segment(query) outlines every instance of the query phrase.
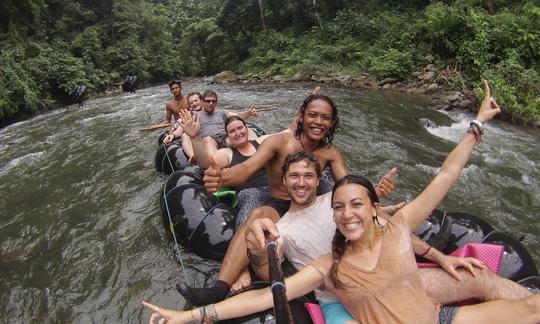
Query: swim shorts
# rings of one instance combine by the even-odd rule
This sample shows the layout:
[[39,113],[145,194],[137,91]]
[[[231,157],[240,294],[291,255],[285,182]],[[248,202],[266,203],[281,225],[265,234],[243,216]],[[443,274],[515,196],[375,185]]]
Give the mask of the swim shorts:
[[323,302],[319,301],[319,304],[324,315],[325,320],[326,324],[342,324],[348,321],[354,321],[353,318],[339,301],[325,301]]
[[451,324],[454,318],[459,307],[452,306],[448,307],[444,306],[440,308],[439,317],[439,324]]
[[270,198],[268,202],[267,202],[262,206],[267,206],[273,208],[278,213],[280,218],[289,210],[291,202],[290,200],[285,200],[273,198]]

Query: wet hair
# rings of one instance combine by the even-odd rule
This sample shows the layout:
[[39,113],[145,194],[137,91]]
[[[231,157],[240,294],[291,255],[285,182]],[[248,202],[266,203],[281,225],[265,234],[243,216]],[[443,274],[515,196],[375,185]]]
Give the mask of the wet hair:
[[[346,237],[336,228],[335,234],[332,243],[332,260],[333,258],[332,266],[330,270],[329,278],[335,287],[339,289],[344,287],[344,284],[339,279],[337,275],[337,270],[340,262],[345,252],[346,246]],[[332,202],[333,202],[335,193],[338,188],[347,184],[356,184],[368,189],[368,195],[372,204],[379,203],[379,200],[374,187],[371,182],[362,176],[354,175],[347,175],[336,182],[332,191]],[[379,223],[374,216],[376,222]]]
[[289,168],[292,163],[297,163],[303,161],[305,161],[309,166],[314,165],[316,173],[319,179],[322,174],[320,164],[317,158],[310,152],[302,151],[298,151],[293,153],[288,154],[285,159],[282,168],[283,176],[284,178]]
[[228,134],[227,126],[231,123],[235,121],[241,121],[246,128],[247,128],[247,125],[245,121],[240,117],[236,115],[232,115],[227,118],[225,122],[225,132],[227,136]]
[[332,108],[332,120],[334,124],[328,131],[324,138],[321,141],[317,147],[321,147],[332,143],[335,131],[336,131],[339,125],[339,120],[337,108],[333,101],[328,96],[322,95],[312,94],[305,99],[299,109],[300,117],[297,121],[297,126],[295,130],[295,135],[296,139],[300,140],[300,137],[303,131],[303,118],[308,105],[315,100],[322,100],[328,103]]
[[202,100],[202,96],[200,92],[191,92],[185,97],[188,99],[193,96],[198,96],[200,100]]
[[203,100],[207,97],[212,96],[216,98],[217,99],[218,97],[216,92],[212,90],[206,90],[202,95]]
[[181,87],[182,87],[181,80],[177,79],[175,79],[169,82],[169,88],[170,88],[175,84],[176,84]]

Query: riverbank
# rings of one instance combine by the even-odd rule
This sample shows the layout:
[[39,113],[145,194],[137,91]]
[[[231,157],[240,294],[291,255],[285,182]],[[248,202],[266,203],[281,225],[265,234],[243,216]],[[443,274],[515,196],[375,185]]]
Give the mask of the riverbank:
[[[426,96],[437,106],[446,111],[457,109],[476,111],[481,100],[473,90],[467,88],[463,85],[460,91],[453,90],[443,85],[454,72],[449,69],[440,70],[433,64],[429,64],[423,68],[414,72],[407,78],[403,80],[392,78],[379,79],[366,73],[354,76],[339,72],[333,72],[323,76],[316,74],[310,75],[298,73],[291,77],[282,75],[271,76],[256,74],[243,74],[237,75],[230,71],[224,71],[212,76],[203,78],[204,81],[210,84],[217,83],[244,83],[273,82],[277,83],[298,82],[312,82],[316,84],[329,84],[345,88],[376,89],[387,91],[394,91]],[[503,110],[501,117],[508,122],[520,124],[531,127],[540,128],[540,120],[529,122],[514,119],[512,115]]]
[[[340,72],[333,72],[325,75],[317,74],[310,75],[298,73],[293,76],[254,74],[236,74],[230,71],[223,71],[213,76],[181,78],[185,81],[201,80],[209,84],[216,84],[237,83],[242,84],[268,82],[280,83],[295,82],[312,82],[316,84],[328,84],[340,87],[362,89],[377,89],[387,91],[395,91],[425,96],[441,109],[446,110],[461,109],[475,112],[481,101],[473,90],[465,88],[459,92],[439,84],[454,72],[447,70],[439,70],[434,64],[430,64],[420,70],[413,72],[405,81],[392,78],[379,79],[366,73],[353,76]],[[7,120],[0,123],[0,128],[25,120],[46,112],[67,106],[57,106],[37,111],[33,114],[16,115]],[[123,89],[115,84],[110,87],[104,92],[87,94],[85,100],[121,94]],[[531,127],[540,128],[540,120],[528,123],[515,119],[503,110],[501,117],[508,122],[521,124]],[[146,88],[154,85],[145,84]]]

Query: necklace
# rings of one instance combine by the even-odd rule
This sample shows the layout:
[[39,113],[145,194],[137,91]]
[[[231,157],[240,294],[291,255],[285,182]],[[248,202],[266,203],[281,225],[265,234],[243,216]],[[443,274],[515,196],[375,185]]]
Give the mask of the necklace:
[[306,150],[306,148],[305,148],[303,143],[302,142],[302,138],[303,134],[302,133],[299,139],[298,139],[303,150],[303,151],[312,153],[313,152],[319,148],[318,146],[314,148],[314,149],[310,151]]

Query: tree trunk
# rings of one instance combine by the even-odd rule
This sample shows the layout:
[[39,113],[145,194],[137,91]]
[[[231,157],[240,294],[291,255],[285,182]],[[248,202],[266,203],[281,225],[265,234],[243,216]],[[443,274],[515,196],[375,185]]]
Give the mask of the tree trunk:
[[260,13],[260,18],[262,31],[266,31],[267,30],[266,25],[264,14],[264,7],[263,0],[258,0],[258,4]]

